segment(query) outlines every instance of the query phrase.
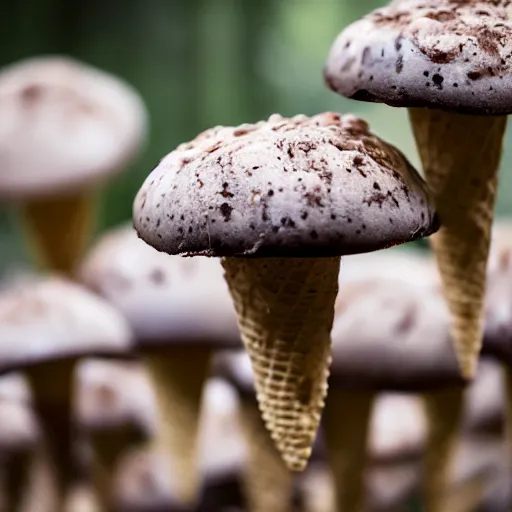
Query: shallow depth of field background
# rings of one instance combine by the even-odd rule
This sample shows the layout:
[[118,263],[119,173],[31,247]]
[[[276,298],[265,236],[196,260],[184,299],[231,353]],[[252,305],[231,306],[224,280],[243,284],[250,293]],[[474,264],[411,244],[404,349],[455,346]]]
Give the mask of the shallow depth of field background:
[[[256,121],[276,112],[289,116],[299,113],[313,114],[326,110],[357,113],[369,121],[376,132],[399,147],[416,165],[418,161],[404,110],[346,100],[329,91],[323,84],[322,69],[328,50],[336,35],[343,27],[372,9],[387,2],[376,0],[1,0],[2,14],[0,18],[0,66],[28,56],[52,53],[68,54],[123,77],[140,91],[148,107],[150,115],[150,132],[147,146],[135,164],[112,184],[104,195],[98,229],[103,230],[131,217],[131,202],[143,179],[161,158],[178,144],[193,137],[200,131],[216,124],[237,124]],[[21,262],[27,259],[12,213],[4,204],[0,209],[0,268],[5,269],[11,262]],[[502,169],[498,213],[512,214],[512,201],[506,201],[512,191],[512,156],[508,149],[512,135],[511,131],[506,140]]]

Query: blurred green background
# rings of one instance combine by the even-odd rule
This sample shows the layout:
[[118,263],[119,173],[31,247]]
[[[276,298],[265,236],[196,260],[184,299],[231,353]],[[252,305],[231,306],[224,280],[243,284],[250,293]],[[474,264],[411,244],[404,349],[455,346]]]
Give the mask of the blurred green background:
[[[142,94],[150,112],[150,135],[148,143],[140,158],[105,191],[98,229],[103,230],[130,218],[132,200],[142,181],[162,156],[203,129],[218,124],[234,125],[266,118],[275,111],[287,116],[299,113],[312,114],[327,110],[357,113],[369,121],[376,132],[402,149],[414,164],[418,162],[405,111],[385,106],[360,103],[344,99],[329,91],[323,84],[322,69],[328,50],[336,35],[343,27],[372,9],[387,2],[376,0],[35,0],[7,0],[2,3],[0,22],[0,66],[29,56],[54,53],[67,54],[109,71],[132,83]],[[14,215],[5,207],[0,212],[0,265],[26,260],[26,252],[19,238]],[[498,210],[501,215],[512,212],[512,177],[509,133],[505,145]]]

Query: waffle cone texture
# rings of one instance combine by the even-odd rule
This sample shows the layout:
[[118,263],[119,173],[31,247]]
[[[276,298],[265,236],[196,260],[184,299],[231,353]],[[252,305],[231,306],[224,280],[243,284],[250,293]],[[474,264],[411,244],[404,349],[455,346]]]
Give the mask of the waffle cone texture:
[[240,332],[252,364],[258,403],[264,422],[286,465],[292,471],[302,471],[306,466],[320,421],[326,395],[330,361],[331,331],[334,313],[334,303],[338,289],[338,277],[340,258],[309,259],[293,258],[260,259],[226,258],[223,263],[238,317]]
[[452,318],[451,332],[462,374],[466,378],[471,378],[474,374],[482,342],[483,318],[486,272],[497,185],[497,175],[501,154],[506,118],[502,116],[472,116],[427,109],[409,109],[410,118],[424,170],[442,225],[441,230],[430,238],[435,252],[443,284],[444,292]]

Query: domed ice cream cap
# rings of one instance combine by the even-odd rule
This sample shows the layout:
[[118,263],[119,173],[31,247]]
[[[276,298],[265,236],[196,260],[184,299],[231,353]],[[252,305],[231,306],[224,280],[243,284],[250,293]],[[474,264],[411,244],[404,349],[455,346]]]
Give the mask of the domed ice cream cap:
[[471,378],[475,371],[482,340],[485,273],[497,186],[497,179],[507,115],[512,111],[512,69],[510,65],[512,27],[509,1],[406,0],[392,1],[389,5],[376,10],[343,30],[331,48],[324,71],[328,86],[343,96],[364,101],[380,102],[399,107],[407,107],[425,173],[443,228],[431,239],[440,270],[445,294],[452,317],[452,335],[461,369],[466,378]]
[[2,147],[0,158],[0,197],[7,199],[20,199],[92,186],[121,169],[140,148],[146,132],[146,111],[141,99],[134,89],[123,81],[95,68],[64,56],[45,56],[28,59],[3,68],[0,73],[0,140]]
[[332,46],[325,68],[325,76],[329,87],[343,96],[366,101],[380,102],[399,107],[425,107],[450,110],[478,115],[502,115],[512,113],[512,69],[510,62],[512,27],[509,2],[440,0],[394,0],[389,5],[374,11],[342,31]]
[[[318,424],[326,389],[329,336],[340,256],[379,249],[425,236],[439,228],[423,182],[401,153],[369,132],[367,124],[354,116],[325,113],[313,117],[299,116],[289,119],[274,115],[268,121],[237,127],[219,127],[209,130],[170,153],[148,177],[135,199],[133,213],[134,225],[140,237],[158,250],[172,254],[222,256],[227,279],[235,304],[243,340],[251,356],[258,399],[264,420],[289,467],[299,470],[304,468]],[[294,309],[294,326],[279,325]],[[272,346],[279,340],[278,354]],[[270,316],[267,304],[272,304]]]
[[100,294],[122,312],[131,326],[139,348],[146,350],[156,349],[165,350],[166,346],[187,346],[191,344],[216,348],[242,347],[233,306],[220,263],[216,260],[205,258],[185,259],[178,257],[170,257],[155,250],[140,240],[131,226],[123,226],[105,234],[86,256],[79,270],[79,279],[89,288]]
[[94,295],[78,285],[59,277],[44,277],[37,281],[20,285],[4,291],[0,295],[0,373],[26,368],[41,363],[62,359],[76,359],[88,356],[111,357],[126,357],[132,349],[132,334],[126,322],[120,313],[102,299]]
[[172,254],[272,257],[325,257],[371,251],[410,241],[432,233],[439,227],[422,180],[400,152],[369,132],[368,124],[352,115],[325,113],[313,117],[299,116],[289,119],[275,115],[265,122],[237,127],[218,127],[208,130],[189,143],[181,145],[164,158],[144,183],[134,202],[134,225],[140,237],[158,250]]

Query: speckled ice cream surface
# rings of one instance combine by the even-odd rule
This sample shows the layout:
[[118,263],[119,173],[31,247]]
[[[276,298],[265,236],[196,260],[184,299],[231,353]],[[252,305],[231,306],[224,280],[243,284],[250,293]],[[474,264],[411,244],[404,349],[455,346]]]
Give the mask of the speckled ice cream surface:
[[20,199],[52,193],[61,193],[97,185],[122,169],[140,149],[146,135],[147,113],[139,94],[129,85],[120,79],[90,66],[66,57],[44,56],[20,61],[4,68],[0,73],[0,197],[8,199]]
[[67,358],[77,358],[85,356],[122,356],[131,350],[132,333],[122,315],[108,303],[78,285],[59,277],[44,277],[37,281],[19,285],[0,294],[0,372],[24,368],[30,365]]
[[80,280],[88,287],[108,300],[125,316],[135,335],[138,344],[146,347],[189,344],[223,347],[242,347],[234,308],[224,277],[224,272],[219,260],[205,257],[188,258],[160,253],[139,239],[131,226],[123,226],[108,233],[100,239],[84,261],[79,272]]
[[273,114],[267,121],[235,127],[216,127],[203,133],[190,143],[180,145],[164,158],[143,184],[135,200],[133,210],[134,225],[140,237],[157,249],[172,254],[184,253],[217,256],[328,256],[370,251],[416,239],[436,230],[438,226],[423,180],[399,151],[369,132],[368,124],[354,116],[326,113],[311,117],[300,115],[290,119]]
[[325,68],[325,78],[330,88],[344,96],[365,101],[383,102],[394,106],[451,109],[464,113],[485,114],[508,114],[512,112],[512,7],[510,1],[447,0],[396,0],[350,25],[340,33],[332,47]]
[[442,387],[463,385],[449,334],[449,317],[448,310],[434,283],[431,290],[414,278],[409,283],[404,280],[383,278],[372,277],[351,282],[341,288],[337,298],[335,319],[332,332],[333,350],[330,385],[339,385],[356,389],[383,389],[399,391],[417,391]]

